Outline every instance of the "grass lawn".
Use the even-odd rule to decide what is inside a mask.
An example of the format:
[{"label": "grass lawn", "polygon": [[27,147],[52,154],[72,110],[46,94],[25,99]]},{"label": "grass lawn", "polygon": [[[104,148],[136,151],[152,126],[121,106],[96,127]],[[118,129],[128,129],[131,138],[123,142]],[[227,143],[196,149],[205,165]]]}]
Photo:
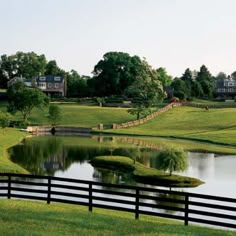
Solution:
[{"label": "grass lawn", "polygon": [[142,125],[134,127],[115,130],[108,130],[108,131],[121,134],[149,135],[152,136],[175,137],[190,139],[202,140],[216,142],[224,144],[236,145],[236,108],[214,109],[210,109],[209,111],[205,111],[204,109],[188,107],[181,107],[175,108]]},{"label": "grass lawn", "polygon": [[27,171],[18,165],[10,161],[8,157],[7,149],[17,144],[25,137],[26,137],[26,133],[21,132],[16,130],[16,129],[9,128],[1,129],[0,127],[0,172],[23,173],[27,173]]},{"label": "grass lawn", "polygon": [[[60,124],[64,126],[90,127],[95,127],[101,123],[105,125],[110,125],[113,123],[120,123],[136,119],[135,117],[129,114],[126,108],[111,108],[95,106],[87,106],[75,104],[59,104],[60,108],[61,106],[63,116]],[[42,110],[35,108],[32,113],[28,121],[32,125],[48,125],[50,124],[47,117],[48,113],[48,109]],[[21,114],[17,114],[17,119],[22,119],[20,115]]]},{"label": "grass lawn", "polygon": [[54,236],[66,235],[70,236],[75,235],[86,236],[99,235],[103,236],[122,235],[136,235],[151,236],[155,235],[160,236],[189,236],[214,236],[222,236],[226,235],[231,236],[236,235],[235,231],[215,229],[204,227],[190,225],[185,227],[182,222],[178,222],[156,217],[141,216],[139,220],[134,220],[134,214],[100,209],[94,209],[93,213],[89,213],[87,207],[76,205],[57,204],[55,203],[48,205],[46,203],[14,200],[0,200],[0,208],[1,214],[0,221],[1,235],[35,235]]}]

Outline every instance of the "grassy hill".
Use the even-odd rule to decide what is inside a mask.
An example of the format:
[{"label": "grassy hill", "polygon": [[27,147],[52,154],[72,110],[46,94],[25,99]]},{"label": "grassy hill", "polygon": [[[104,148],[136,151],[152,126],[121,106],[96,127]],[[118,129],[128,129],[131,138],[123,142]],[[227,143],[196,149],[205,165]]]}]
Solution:
[{"label": "grassy hill", "polygon": [[66,235],[70,236],[77,235],[83,236],[94,235],[108,236],[119,235],[140,235],[151,236],[155,235],[164,236],[196,236],[213,236],[236,235],[236,232],[228,230],[220,230],[197,226],[184,226],[182,222],[178,222],[156,217],[141,216],[140,220],[134,220],[134,214],[98,209],[94,209],[93,213],[89,213],[87,207],[61,204],[52,204],[48,205],[41,202],[37,202],[10,200],[0,200],[0,208],[1,214],[0,221],[1,235],[45,235],[55,236]]},{"label": "grassy hill", "polygon": [[[63,115],[61,122],[62,125],[66,126],[89,127],[95,127],[101,123],[105,125],[110,125],[113,123],[120,123],[136,119],[131,115],[127,112],[127,108],[113,108],[94,106],[86,106],[75,104],[57,104],[61,107]],[[43,110],[34,108],[32,114],[28,120],[29,124],[34,125],[48,125],[50,124],[47,117],[48,115],[48,107]],[[6,103],[0,103],[0,111],[6,111]],[[15,114],[15,119],[22,120],[22,115],[19,112]]]},{"label": "grassy hill", "polygon": [[148,135],[153,136],[174,137],[190,139],[194,139],[208,141],[223,143],[232,145],[236,145],[236,108],[212,109],[207,111],[203,109],[199,108],[187,107],[183,106],[171,110],[146,123],[139,126],[129,128],[125,128],[117,130],[108,130],[116,133],[123,134]]}]

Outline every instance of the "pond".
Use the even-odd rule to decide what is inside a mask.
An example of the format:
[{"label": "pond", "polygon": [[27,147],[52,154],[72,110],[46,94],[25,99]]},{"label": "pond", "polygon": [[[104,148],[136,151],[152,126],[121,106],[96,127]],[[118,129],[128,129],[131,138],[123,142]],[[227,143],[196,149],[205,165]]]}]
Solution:
[{"label": "pond", "polygon": [[[128,156],[148,166],[156,168],[156,158],[162,146],[130,137],[120,137],[98,136],[87,137],[73,136],[40,136],[26,139],[21,143],[11,148],[9,151],[11,159],[33,174],[50,175],[55,176],[97,181],[104,182],[136,185],[137,183],[127,175],[94,167],[90,164],[90,160],[96,156],[101,155],[121,155]],[[188,152],[188,160],[189,164],[187,170],[179,174],[199,178],[206,183],[194,188],[171,188],[176,190],[236,198],[236,173],[235,169],[236,163],[236,156],[232,155],[218,155],[206,152],[204,153]]]}]

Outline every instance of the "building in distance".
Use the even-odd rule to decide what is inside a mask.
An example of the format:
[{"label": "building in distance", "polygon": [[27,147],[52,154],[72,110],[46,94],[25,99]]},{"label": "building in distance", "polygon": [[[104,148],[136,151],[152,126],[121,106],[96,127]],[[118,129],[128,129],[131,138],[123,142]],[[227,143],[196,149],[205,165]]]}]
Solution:
[{"label": "building in distance", "polygon": [[46,76],[39,76],[34,78],[30,80],[28,80],[22,77],[15,77],[8,82],[8,87],[19,81],[23,82],[27,87],[31,87],[38,88],[51,97],[65,97],[66,95],[66,84],[65,79],[61,76],[54,76],[48,75]]}]

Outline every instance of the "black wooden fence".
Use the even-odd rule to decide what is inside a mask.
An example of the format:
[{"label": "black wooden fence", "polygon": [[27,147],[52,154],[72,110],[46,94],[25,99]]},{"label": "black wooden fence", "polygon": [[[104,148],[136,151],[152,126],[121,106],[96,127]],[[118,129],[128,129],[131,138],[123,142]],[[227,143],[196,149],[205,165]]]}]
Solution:
[{"label": "black wooden fence", "polygon": [[136,219],[138,219],[140,214],[146,215],[150,215],[180,220],[184,221],[185,226],[190,222],[194,222],[213,225],[234,228],[236,228],[236,199],[232,198],[221,197],[199,194],[174,191],[169,191],[161,189],[112,184],[89,181],[74,179],[46,176],[34,175],[12,174],[0,173],[0,197],[15,198],[19,198],[45,201],[49,204],[51,202],[57,202],[73,204],[78,204],[88,206],[88,210],[92,211],[94,207],[124,211],[134,213]]}]

